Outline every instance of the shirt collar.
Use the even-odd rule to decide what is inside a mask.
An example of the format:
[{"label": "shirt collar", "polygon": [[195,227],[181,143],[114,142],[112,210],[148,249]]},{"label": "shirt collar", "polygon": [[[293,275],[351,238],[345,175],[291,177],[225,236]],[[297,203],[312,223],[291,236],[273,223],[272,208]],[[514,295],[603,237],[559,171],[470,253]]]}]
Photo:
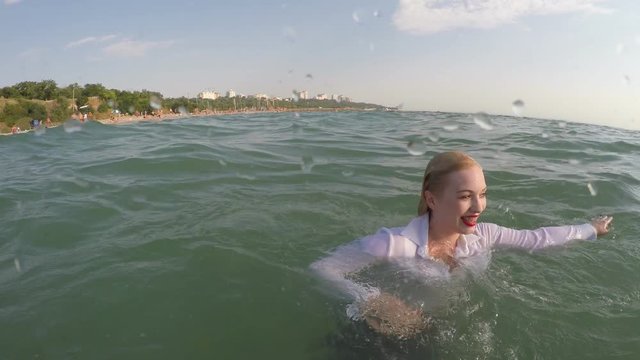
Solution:
[{"label": "shirt collar", "polygon": [[401,235],[407,238],[417,245],[417,255],[423,258],[427,258],[428,248],[428,240],[429,218],[429,214],[427,213],[423,215],[416,217],[402,230]]}]

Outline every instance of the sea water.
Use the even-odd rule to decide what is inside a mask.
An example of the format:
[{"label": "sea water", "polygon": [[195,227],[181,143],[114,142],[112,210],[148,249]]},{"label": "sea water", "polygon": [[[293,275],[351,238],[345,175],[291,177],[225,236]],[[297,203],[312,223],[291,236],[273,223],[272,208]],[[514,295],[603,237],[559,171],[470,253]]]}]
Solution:
[{"label": "sea water", "polygon": [[[483,122],[468,113],[372,112],[243,114],[108,126],[97,123],[12,136],[0,137],[0,359],[197,359],[470,359],[604,359],[634,359],[640,356],[640,132],[601,126],[482,114]],[[445,150],[466,150],[484,166],[488,189],[488,206],[481,220],[515,228],[582,223],[599,214],[614,215],[612,233],[594,242],[578,242],[544,251],[496,250],[487,269],[444,283],[397,276],[413,295],[434,301],[429,329],[414,339],[400,341],[382,337],[344,314],[349,301],[335,294],[309,272],[309,265],[332,249],[383,227],[404,226],[415,216],[423,171],[431,156]]]}]

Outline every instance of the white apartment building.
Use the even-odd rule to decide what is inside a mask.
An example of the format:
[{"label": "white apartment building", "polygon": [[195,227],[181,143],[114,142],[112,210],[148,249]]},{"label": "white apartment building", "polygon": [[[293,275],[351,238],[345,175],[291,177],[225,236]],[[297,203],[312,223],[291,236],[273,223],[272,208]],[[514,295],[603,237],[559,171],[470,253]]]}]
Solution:
[{"label": "white apartment building", "polygon": [[220,97],[220,94],[214,91],[203,91],[198,94],[197,97],[201,99],[210,99],[215,100]]},{"label": "white apartment building", "polygon": [[323,94],[317,94],[315,98],[317,100],[327,100],[328,98],[326,94],[322,93]]},{"label": "white apartment building", "polygon": [[226,96],[226,97],[233,98],[231,97],[236,97],[236,92],[233,90],[231,89],[227,91]]}]

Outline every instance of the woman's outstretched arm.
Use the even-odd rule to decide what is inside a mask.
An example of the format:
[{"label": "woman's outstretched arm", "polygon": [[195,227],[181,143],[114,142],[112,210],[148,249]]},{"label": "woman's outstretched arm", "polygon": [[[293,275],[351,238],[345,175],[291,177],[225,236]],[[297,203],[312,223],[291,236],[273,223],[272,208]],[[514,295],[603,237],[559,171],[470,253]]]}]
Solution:
[{"label": "woman's outstretched arm", "polygon": [[599,236],[606,234],[609,230],[609,225],[613,218],[609,216],[604,216],[593,219],[591,223],[578,225],[543,227],[533,230],[520,230],[512,229],[488,223],[484,223],[478,224],[478,232],[488,239],[493,246],[510,246],[526,248],[533,250],[553,246],[561,245],[573,240],[594,240]]}]

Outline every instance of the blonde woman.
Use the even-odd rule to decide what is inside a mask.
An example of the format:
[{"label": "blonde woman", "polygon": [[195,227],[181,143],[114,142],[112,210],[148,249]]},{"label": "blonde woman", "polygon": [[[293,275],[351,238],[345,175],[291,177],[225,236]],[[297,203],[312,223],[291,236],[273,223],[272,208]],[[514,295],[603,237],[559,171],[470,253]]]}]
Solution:
[{"label": "blonde woman", "polygon": [[465,264],[465,260],[488,254],[493,247],[519,247],[533,250],[566,243],[573,240],[593,240],[608,232],[612,217],[602,216],[582,225],[544,227],[534,230],[516,230],[489,223],[478,222],[486,206],[486,194],[487,188],[482,168],[473,158],[462,152],[446,152],[435,155],[428,164],[424,175],[417,216],[404,227],[381,229],[376,233],[339,248],[327,257],[312,264],[311,268],[355,301],[350,315],[355,318],[364,318],[372,328],[384,334],[407,338],[421,331],[427,325],[421,310],[408,305],[398,297],[381,291],[377,288],[361,284],[351,279],[349,275],[376,261],[393,258],[415,258],[434,261],[451,270]]}]

